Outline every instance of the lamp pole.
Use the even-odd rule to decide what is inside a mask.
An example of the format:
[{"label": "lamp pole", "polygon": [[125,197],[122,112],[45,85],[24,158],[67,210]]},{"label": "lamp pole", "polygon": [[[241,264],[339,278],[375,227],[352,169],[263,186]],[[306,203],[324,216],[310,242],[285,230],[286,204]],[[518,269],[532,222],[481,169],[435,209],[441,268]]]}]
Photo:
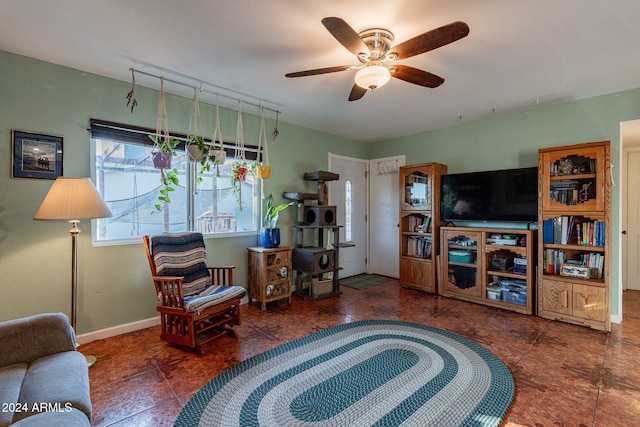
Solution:
[{"label": "lamp pole", "polygon": [[76,330],[77,306],[77,241],[80,230],[77,226],[78,220],[70,220],[69,222],[72,227],[69,231],[71,236],[72,242],[71,284],[71,324],[75,332]]}]

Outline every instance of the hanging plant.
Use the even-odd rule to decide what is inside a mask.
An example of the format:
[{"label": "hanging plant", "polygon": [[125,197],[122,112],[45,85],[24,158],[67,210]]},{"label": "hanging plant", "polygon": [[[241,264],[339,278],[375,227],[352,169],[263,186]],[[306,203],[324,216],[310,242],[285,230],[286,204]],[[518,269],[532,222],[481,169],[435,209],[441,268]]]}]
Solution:
[{"label": "hanging plant", "polygon": [[195,167],[194,183],[193,188],[195,193],[197,193],[197,185],[203,181],[202,175],[211,170],[211,164],[215,162],[215,158],[210,155],[211,147],[199,133],[199,128],[201,129],[199,102],[197,94],[197,89],[194,85],[193,109],[189,127],[189,135],[187,139],[186,148],[189,154],[190,159],[200,164],[200,167]]},{"label": "hanging plant", "polygon": [[236,134],[236,140],[234,158],[234,162],[232,166],[231,182],[233,191],[239,210],[242,210],[242,182],[245,181],[248,170],[248,166],[246,160],[246,156],[243,133],[242,110],[242,105],[241,101],[238,101],[238,116]]},{"label": "hanging plant", "polygon": [[170,194],[175,191],[174,184],[176,187],[179,183],[178,175],[179,171],[176,167],[172,169],[161,169],[161,181],[162,185],[159,191],[160,195],[156,198],[159,202],[154,205],[155,209],[152,214],[156,212],[161,212],[168,203],[171,203]]},{"label": "hanging plant", "polygon": [[128,93],[126,97],[127,103],[127,107],[131,106],[130,107],[131,113],[133,113],[134,108],[138,105],[137,101],[135,97],[135,73],[133,68],[131,68],[132,76],[132,87],[130,91]]},{"label": "hanging plant", "polygon": [[155,134],[150,134],[149,137],[154,143],[151,155],[154,167],[158,169],[167,169],[171,168],[171,160],[176,155],[175,148],[179,145],[180,141],[170,136],[166,138]]},{"label": "hanging plant", "polygon": [[275,141],[279,134],[278,126],[279,112],[280,111],[276,111],[276,116],[274,130],[273,128],[272,135],[274,141]]},{"label": "hanging plant", "polygon": [[158,109],[157,118],[156,133],[148,136],[154,143],[151,155],[156,168],[160,169],[161,175],[161,186],[157,200],[161,203],[155,203],[155,209],[158,213],[165,208],[166,204],[171,202],[170,197],[170,193],[175,191],[174,184],[176,187],[179,183],[177,168],[171,169],[171,159],[176,155],[175,148],[179,145],[180,141],[170,136],[168,129],[168,120],[164,88],[164,78],[161,77],[160,99]]}]

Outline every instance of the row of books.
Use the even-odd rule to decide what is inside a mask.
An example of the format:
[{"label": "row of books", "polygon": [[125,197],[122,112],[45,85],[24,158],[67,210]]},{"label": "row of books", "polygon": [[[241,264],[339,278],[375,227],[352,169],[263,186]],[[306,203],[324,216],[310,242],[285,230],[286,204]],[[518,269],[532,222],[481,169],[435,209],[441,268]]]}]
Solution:
[{"label": "row of books", "polygon": [[410,236],[407,240],[407,247],[406,254],[413,257],[430,259],[432,251],[432,240],[430,236]]},{"label": "row of books", "polygon": [[554,244],[571,244],[603,247],[605,244],[605,222],[596,220],[590,221],[582,217],[566,216],[562,216],[549,219],[543,221],[543,243]]},{"label": "row of books", "polygon": [[407,184],[414,183],[422,183],[427,184],[429,176],[424,174],[418,173],[419,174],[413,173],[411,174],[405,178],[405,180]]},{"label": "row of books", "polygon": [[564,250],[554,249],[546,249],[544,252],[544,262],[543,266],[545,274],[563,275],[563,265],[578,266],[588,268],[588,279],[604,279],[604,264],[605,258],[604,254],[598,253],[589,253],[581,254],[578,259],[566,259],[566,254]]},{"label": "row of books", "polygon": [[552,189],[550,192],[550,199],[559,203],[566,205],[574,206],[585,201],[582,196],[577,189]]},{"label": "row of books", "polygon": [[409,229],[406,231],[417,232],[422,232],[427,233],[431,232],[431,217],[422,215],[409,215],[407,219]]},{"label": "row of books", "polygon": [[571,156],[567,158],[560,159],[550,165],[550,172],[551,176],[566,175],[589,174],[596,173],[597,163],[596,159],[589,159],[577,156]]}]

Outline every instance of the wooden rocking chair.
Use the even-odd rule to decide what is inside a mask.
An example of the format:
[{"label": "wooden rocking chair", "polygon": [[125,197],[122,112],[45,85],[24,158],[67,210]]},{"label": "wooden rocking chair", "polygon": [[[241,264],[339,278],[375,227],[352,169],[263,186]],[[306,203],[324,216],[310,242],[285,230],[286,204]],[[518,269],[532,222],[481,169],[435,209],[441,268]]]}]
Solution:
[{"label": "wooden rocking chair", "polygon": [[233,286],[233,276],[234,266],[214,267],[206,267],[206,247],[201,233],[182,233],[180,234],[166,234],[155,236],[144,236],[143,240],[155,286],[158,302],[157,308],[161,317],[161,339],[180,347],[185,347],[202,355],[201,345],[228,333],[237,339],[237,334],[232,325],[240,325],[240,317],[239,308],[241,299],[245,294],[245,289],[240,286]]}]

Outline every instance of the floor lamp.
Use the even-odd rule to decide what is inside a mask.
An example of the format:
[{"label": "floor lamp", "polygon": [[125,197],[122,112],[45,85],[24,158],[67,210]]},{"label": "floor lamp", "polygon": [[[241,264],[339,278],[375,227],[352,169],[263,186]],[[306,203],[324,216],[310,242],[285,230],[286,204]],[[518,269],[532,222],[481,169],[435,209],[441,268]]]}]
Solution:
[{"label": "floor lamp", "polygon": [[[104,202],[90,178],[75,178],[59,177],[54,182],[34,217],[34,220],[67,221],[71,224],[72,251],[71,268],[71,325],[76,331],[77,299],[77,238],[80,231],[77,225],[80,220],[84,220],[109,217],[112,215],[109,209]],[[85,356],[90,367],[97,359],[93,356]]]}]

